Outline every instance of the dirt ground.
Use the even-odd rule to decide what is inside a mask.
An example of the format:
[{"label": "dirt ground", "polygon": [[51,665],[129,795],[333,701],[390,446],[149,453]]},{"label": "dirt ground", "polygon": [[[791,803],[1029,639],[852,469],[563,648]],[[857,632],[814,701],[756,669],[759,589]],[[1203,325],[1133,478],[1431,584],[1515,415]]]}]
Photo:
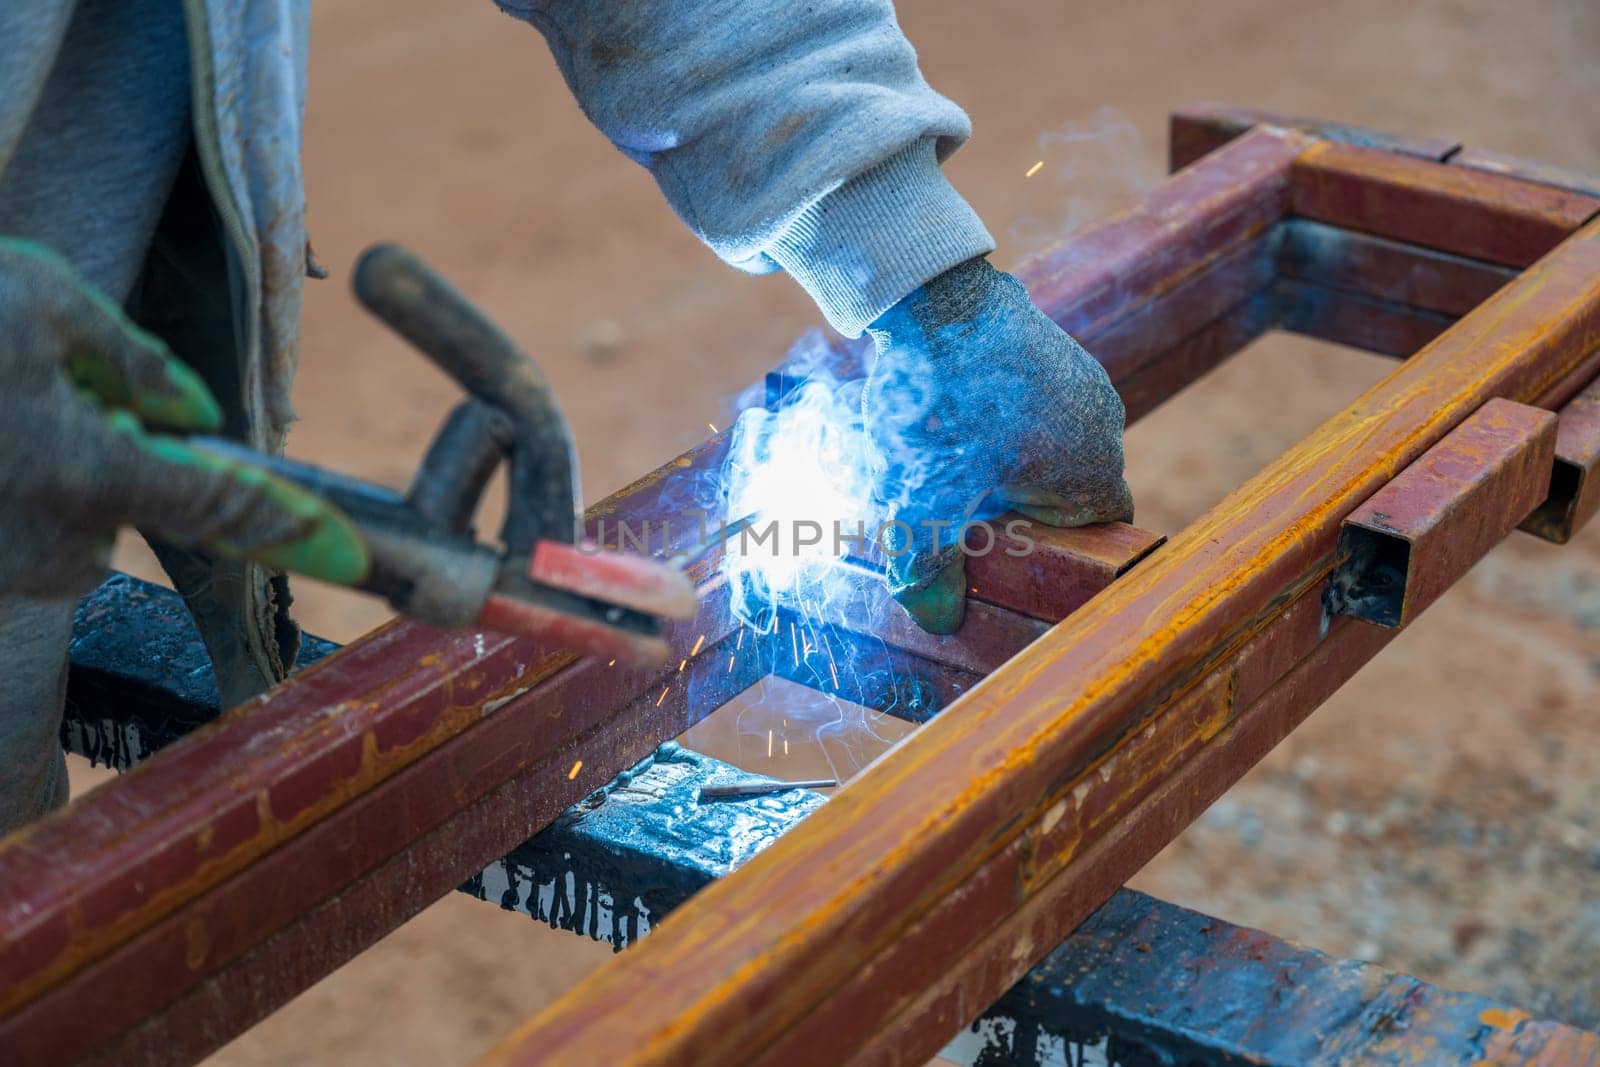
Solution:
[{"label": "dirt ground", "polygon": [[[775,361],[816,314],[784,277],[749,278],[724,268],[677,224],[645,174],[610,148],[577,111],[537,35],[480,2],[345,0],[316,6],[305,155],[315,250],[335,279],[310,285],[292,453],[399,485],[453,394],[445,381],[354,308],[344,282],[358,250],[377,238],[406,241],[482,304],[540,359],[567,406],[593,501],[682,450],[728,418],[728,399]],[[1562,551],[1518,537],[1495,553],[1138,877],[1136,887],[1191,907],[1590,1027],[1600,1019],[1600,527]],[[1461,140],[1566,166],[1600,170],[1600,6],[1588,0],[1533,3],[1234,0],[1113,4],[906,0],[900,14],[931,82],[970,110],[977,134],[947,168],[1001,240],[1001,265],[1115,208],[1161,176],[1166,111],[1188,100],[1213,99]],[[609,954],[456,894],[433,908],[214,1057],[216,1065],[465,1063]],[[1129,433],[1131,476],[1143,526],[1173,532],[1386,371],[1382,359],[1276,336],[1265,340]],[[348,640],[384,617],[381,608],[302,582],[301,617],[313,631]],[[132,546],[126,564],[148,567]]]}]

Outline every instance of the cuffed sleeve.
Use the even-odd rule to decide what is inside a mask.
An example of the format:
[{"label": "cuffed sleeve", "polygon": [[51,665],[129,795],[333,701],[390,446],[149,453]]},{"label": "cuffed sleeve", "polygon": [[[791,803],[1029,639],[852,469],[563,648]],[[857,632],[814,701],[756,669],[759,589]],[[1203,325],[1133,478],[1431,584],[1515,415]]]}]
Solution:
[{"label": "cuffed sleeve", "polygon": [[783,268],[808,291],[834,326],[851,336],[910,291],[952,265],[992,250],[993,242],[975,214],[944,177],[938,164],[970,135],[970,124],[962,110],[927,86],[888,0],[828,0],[800,5],[742,0],[645,0],[599,4],[578,0],[498,0],[502,8],[542,30],[584,112],[620,150],[649,169],[674,210],[723,260],[755,274]]},{"label": "cuffed sleeve", "polygon": [[805,210],[773,240],[766,252],[810,294],[832,326],[848,337],[858,337],[871,322],[913,290],[957,264],[994,250],[994,241],[974,211],[942,175],[931,140],[920,140],[847,182]]}]

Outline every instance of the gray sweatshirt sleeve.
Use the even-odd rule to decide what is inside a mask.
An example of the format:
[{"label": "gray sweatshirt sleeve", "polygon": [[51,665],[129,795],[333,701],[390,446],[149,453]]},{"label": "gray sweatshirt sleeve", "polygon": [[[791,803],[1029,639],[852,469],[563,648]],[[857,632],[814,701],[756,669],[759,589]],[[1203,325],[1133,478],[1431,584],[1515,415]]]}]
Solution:
[{"label": "gray sweatshirt sleeve", "polygon": [[912,290],[956,264],[993,250],[994,242],[972,209],[945,179],[938,164],[971,134],[966,114],[926,85],[888,0],[822,0],[803,4],[735,0],[496,0],[503,9],[541,29],[585,114],[621,151],[650,170],[674,210],[724,261],[755,274],[783,268],[811,295],[833,326],[851,338]]}]

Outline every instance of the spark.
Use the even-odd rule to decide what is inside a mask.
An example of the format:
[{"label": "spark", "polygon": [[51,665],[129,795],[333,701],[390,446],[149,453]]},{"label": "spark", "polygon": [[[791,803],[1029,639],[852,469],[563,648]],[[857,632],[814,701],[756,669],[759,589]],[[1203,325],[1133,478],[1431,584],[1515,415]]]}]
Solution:
[{"label": "spark", "polygon": [[658,701],[656,703],[656,707],[660,707],[669,691],[670,691],[670,684],[664,688],[662,694],[658,697]]},{"label": "spark", "polygon": [[735,663],[736,655],[730,654],[727,673],[732,673]]},{"label": "spark", "polygon": [[689,655],[691,658],[697,654],[701,648],[705,640],[705,634],[701,634],[697,639],[693,646]]},{"label": "spark", "polygon": [[681,673],[685,669],[687,662],[687,657],[681,661],[678,670]]},{"label": "spark", "polygon": [[832,675],[833,683],[836,690],[840,688],[840,685],[835,665],[830,658],[830,672]]},{"label": "spark", "polygon": [[773,731],[770,727],[768,733],[767,757],[771,758],[773,754]]},{"label": "spark", "polygon": [[740,650],[746,633],[746,628],[741,625],[738,637],[736,643],[736,651]]},{"label": "spark", "polygon": [[714,434],[720,432],[716,426],[712,423],[708,422],[708,426]]},{"label": "spark", "polygon": [[1040,160],[1033,165],[1025,174],[1025,178],[1030,178],[1037,174],[1044,166],[1044,161]]},{"label": "spark", "polygon": [[795,629],[793,623],[791,623],[791,638],[792,650],[796,667],[800,666],[800,658],[798,642]]},{"label": "spark", "polygon": [[574,780],[578,775],[583,765],[583,761],[580,759],[575,762],[571,768],[567,777],[570,780]]},{"label": "spark", "polygon": [[612,667],[616,664],[616,659],[613,659],[608,662],[608,667]]},{"label": "spark", "polygon": [[789,753],[789,743],[787,737],[785,737],[783,743],[783,753],[786,757]]}]

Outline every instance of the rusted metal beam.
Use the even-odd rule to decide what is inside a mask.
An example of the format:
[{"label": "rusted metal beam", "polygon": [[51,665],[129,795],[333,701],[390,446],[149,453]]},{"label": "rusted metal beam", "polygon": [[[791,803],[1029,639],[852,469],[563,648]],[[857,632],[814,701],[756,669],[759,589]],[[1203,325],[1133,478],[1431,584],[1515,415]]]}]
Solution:
[{"label": "rusted metal beam", "polygon": [[1392,629],[1407,625],[1521,523],[1548,494],[1556,440],[1556,415],[1543,410],[1497,398],[1491,399],[1348,516],[1343,522],[1336,551],[1336,565],[1323,599],[1325,609]]},{"label": "rusted metal beam", "polygon": [[1390,356],[1407,358],[1518,275],[1514,269],[1303,219],[1291,219],[1282,224],[1274,294],[1281,307],[1281,326],[1290,331]]},{"label": "rusted metal beam", "polygon": [[1400,156],[1386,151],[1321,140],[1296,159],[1292,172],[1294,215],[1506,266],[1527,267],[1600,211],[1600,198],[1555,189],[1500,175]]},{"label": "rusted metal beam", "polygon": [[[242,869],[360,792],[377,784],[466,726],[462,719],[481,720],[481,706],[555,674],[565,661],[540,658],[532,649],[508,656],[507,641],[462,636],[449,640],[404,624],[392,626],[310,670],[293,687],[245,707],[74,806],[13,836],[0,847],[0,919],[6,934],[0,945],[0,1004],[10,1011],[188,898]],[[389,680],[381,700],[373,701],[373,678]],[[475,679],[475,693],[459,692],[456,677]]]},{"label": "rusted metal beam", "polygon": [[[577,1057],[615,1062],[783,1062],[802,1049],[832,1060],[892,1049],[898,1057],[936,1048],[1044,953],[1048,931],[1063,933],[1137,866],[1382,645],[1389,632],[1340,619],[1322,637],[1315,591],[1328,576],[1342,518],[1491,397],[1533,401],[1580,370],[1600,333],[1600,227],[1590,224],[1155,554],[886,756],[746,868],[703,892],[635,950],[627,968],[605,967],[503,1044],[493,1060],[520,1063]],[[1262,665],[1286,661],[1292,668],[1252,699]],[[967,962],[951,969],[929,964],[955,956]],[[1303,655],[1289,654],[1296,641],[1312,642]],[[1314,164],[1328,146],[1307,148]]]},{"label": "rusted metal beam", "polygon": [[[552,822],[572,765],[581,757],[584,779],[593,760],[611,766],[614,742],[609,731],[596,730],[566,750],[497,786],[325,901],[295,915],[280,931],[174,996],[149,997],[140,988],[143,948],[109,957],[104,964],[75,975],[63,993],[78,998],[56,1002],[36,1013],[25,1009],[16,1029],[6,1031],[6,1048],[47,1050],[47,1062],[75,1061],[90,1037],[107,1034],[87,1061],[112,1067],[129,1064],[193,1064],[456,887],[509,850],[506,844]],[[725,674],[722,663],[702,655],[662,697],[651,692],[617,711],[636,739],[672,736],[705,710],[693,697],[719,703],[758,679],[750,673]],[[78,1031],[64,1005],[109,1004],[132,1021],[121,1027],[78,1015]],[[137,1008],[159,998],[160,1008],[143,1015]],[[218,897],[228,907],[225,885]],[[168,920],[175,932],[183,926]]]},{"label": "rusted metal beam", "polygon": [[1273,291],[1269,289],[1256,295],[1115,380],[1116,387],[1124,403],[1128,424],[1132,424],[1219,365],[1232,355],[1280,324],[1280,304]]},{"label": "rusted metal beam", "polygon": [[1518,270],[1303,219],[1289,219],[1283,224],[1276,271],[1280,277],[1320,287],[1349,292],[1455,318],[1470,311],[1517,276]]},{"label": "rusted metal beam", "polygon": [[[1479,1064],[1486,1051],[1510,1061],[1579,1062],[1600,1052],[1600,1037],[1470,994],[1454,992],[1373,965],[1334,957],[1123,889],[1113,896],[938,1055],[943,1060],[986,1067],[1044,1067],[1094,1061],[1095,1052],[1111,1063],[1233,1064],[1243,1061],[1279,1067],[1349,1062],[1408,1064],[1425,1047],[1430,1064]],[[696,805],[701,784],[743,773],[714,759],[670,745],[652,761],[585,803],[473,881],[469,891],[510,911],[622,947],[631,944],[696,892],[740,866],[823,805],[820,795],[798,791],[727,805]]]},{"label": "rusted metal beam", "polygon": [[[996,1067],[1037,1067],[1097,1051],[1114,1062],[1169,1058],[1199,1064],[1251,1061],[1286,1065],[1316,1062],[1320,1050],[1400,1055],[1426,1039],[1431,1059],[1443,1062],[1474,1062],[1485,1026],[1511,1027],[1515,1052],[1529,1058],[1599,1039],[1476,997],[1447,991],[1361,963],[1334,958],[1122,889],[946,1049],[940,1059]],[[555,927],[626,948],[698,890],[737,867],[822,805],[823,797],[800,790],[728,804],[699,804],[700,786],[745,772],[669,743],[461,887],[478,897]],[[115,693],[122,678],[142,685],[138,722],[212,718],[217,712],[215,691],[181,673],[153,672],[143,650],[154,640],[161,661],[206,674],[204,649],[176,594],[120,575],[86,598],[75,635],[73,672],[90,671],[106,688],[79,687],[82,715],[119,722],[124,710]],[[184,1033],[141,1025],[138,1046],[127,1040],[98,1057],[107,1063],[192,1059],[205,1051]],[[390,906],[380,885],[373,896],[350,895],[350,907],[367,914]],[[1277,993],[1269,1004],[1258,996],[1268,986]],[[214,989],[212,995],[238,995],[237,987]]]},{"label": "rusted metal beam", "polygon": [[[1020,541],[1013,546],[998,545],[993,535],[976,528],[968,533],[966,571],[970,599],[990,603],[1041,621],[1055,622],[1067,616],[1158,547],[1166,538],[1129,524],[1118,523],[1090,530],[1050,528],[1010,513],[989,523],[995,529],[1017,528],[1032,544],[1025,547]],[[1065,569],[1059,560],[1064,556],[1073,560],[1074,566]],[[1008,546],[1020,554],[1008,557]]]},{"label": "rusted metal beam", "polygon": [[1489,172],[1585,195],[1600,197],[1600,177],[1525,159],[1485,149],[1467,146],[1449,156],[1448,160],[1451,165]]},{"label": "rusted metal beam", "polygon": [[[582,797],[686,726],[684,699],[667,706],[652,693],[630,709],[627,690],[638,686],[617,670],[559,672],[544,680],[537,704],[473,704],[483,725],[472,737],[439,747],[371,789],[347,797],[339,807],[217,883],[188,894],[180,906],[132,930],[114,949],[70,970],[46,995],[30,998],[0,1020],[0,1047],[40,1051],[53,1061],[71,1061],[115,1038],[127,1042],[129,1029],[162,1030],[174,1049],[225,1040],[398,925]],[[205,737],[205,729],[86,800],[115,800],[119,789]],[[685,655],[698,635],[678,626],[669,636],[676,655]],[[112,1062],[146,1062],[154,1049],[136,1056],[111,1055]],[[75,1004],[104,1004],[88,1020]],[[471,698],[470,681],[463,678],[457,700]],[[193,1012],[212,1015],[202,1026]],[[685,688],[674,674],[673,691]]]},{"label": "rusted metal beam", "polygon": [[[489,716],[471,737],[430,753],[372,790],[349,798],[334,812],[137,932],[117,951],[76,968],[56,987],[0,1020],[0,1044],[72,1058],[98,1047],[114,1060],[147,1059],[163,1049],[205,1052],[195,1041],[220,1042],[340,963],[503,853],[589,790],[767,673],[792,674],[811,685],[827,683],[785,662],[788,640],[772,642],[772,656],[747,648],[739,672],[725,670],[730,650],[717,644],[729,627],[719,590],[711,589],[699,620],[672,633],[675,654],[695,663],[687,674],[648,684],[591,660],[557,674]],[[971,686],[974,676],[888,648],[880,635],[853,652],[848,633],[828,635],[847,671],[839,695],[920,720]],[[938,658],[988,669],[1042,632],[1042,625],[976,604],[974,629],[942,640],[914,631],[914,642]],[[1085,554],[1086,577],[1071,574],[1078,562],[1062,552],[1053,557],[1067,586],[1089,582],[1115,548]],[[111,1004],[87,1026],[75,1005],[103,1002]],[[883,598],[879,580],[863,572],[862,596]],[[704,676],[692,718],[686,692]],[[222,998],[220,989],[251,989],[251,997]],[[689,651],[710,635],[698,659]],[[361,901],[359,912],[342,905],[340,900]],[[632,707],[627,697],[642,690],[646,695]],[[581,758],[582,774],[566,773]],[[639,514],[619,505],[611,514]]]},{"label": "rusted metal beam", "polygon": [[1455,317],[1344,290],[1312,285],[1285,277],[1274,286],[1273,292],[1280,306],[1280,325],[1287,331],[1399,359],[1409,357],[1450,328],[1456,321]]},{"label": "rusted metal beam", "polygon": [[1549,497],[1538,506],[1521,527],[1553,543],[1565,544],[1600,511],[1600,378],[1560,408],[1555,450],[1555,464]]},{"label": "rusted metal beam", "polygon": [[1459,142],[1441,138],[1392,134],[1347,124],[1289,116],[1261,110],[1207,102],[1188,105],[1172,112],[1169,125],[1169,169],[1175,171],[1262,124],[1295,130],[1308,136],[1366,147],[1423,159],[1444,160],[1459,148]]},{"label": "rusted metal beam", "polygon": [[1222,252],[1185,280],[1157,298],[1137,304],[1116,318],[1087,325],[1074,336],[1103,364],[1114,382],[1122,383],[1156,360],[1167,360],[1171,348],[1268,290],[1276,279],[1279,228],[1275,226]]},{"label": "rusted metal beam", "polygon": [[[1557,1062],[1600,1047],[1600,1038],[1471,994],[1452,992],[1371,964],[1342,960],[1127,890],[1119,890],[1036,968],[998,999],[966,1032],[940,1051],[940,1060],[994,1067],[1043,1067],[1099,1054],[1112,1063],[1174,1062],[1223,1065],[1246,1061],[1279,1067],[1346,1062],[1409,1063],[1422,1046],[1432,1063],[1477,1064],[1487,1048]],[[475,879],[468,889],[481,898],[540,922],[625,947],[701,889],[743,864],[823,805],[819,795],[797,791],[728,805],[695,803],[701,784],[743,773],[716,760],[669,745],[654,760],[585,803]]]}]

